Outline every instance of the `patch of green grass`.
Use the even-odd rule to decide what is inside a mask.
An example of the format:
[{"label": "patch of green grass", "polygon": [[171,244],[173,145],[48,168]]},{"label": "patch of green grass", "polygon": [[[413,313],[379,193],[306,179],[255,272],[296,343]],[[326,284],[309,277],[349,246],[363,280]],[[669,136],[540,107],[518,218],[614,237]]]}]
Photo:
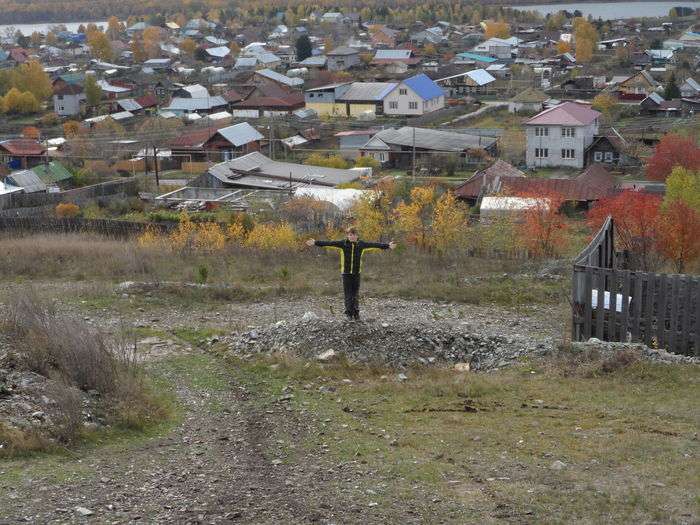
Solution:
[{"label": "patch of green grass", "polygon": [[204,391],[224,391],[230,388],[228,377],[221,369],[217,359],[210,355],[202,354],[187,355],[170,357],[164,360],[159,362],[159,367],[179,376],[187,382],[189,386],[197,390]]},{"label": "patch of green grass", "polygon": [[204,341],[212,337],[222,335],[226,333],[226,331],[221,329],[206,327],[195,328],[191,327],[180,327],[171,330],[171,333],[177,337],[195,346],[199,345]]},{"label": "patch of green grass", "polygon": [[[284,356],[233,362],[235,371],[263,403],[277,395],[286,384],[292,386],[295,396],[292,403],[324,423],[301,444],[308,455],[321,441],[329,445],[328,454],[337,462],[365,461],[383,479],[391,480],[391,490],[372,499],[400,499],[417,487],[440,495],[458,508],[462,519],[566,523],[574,521],[606,522],[683,521],[682,514],[697,513],[698,477],[698,445],[695,436],[700,403],[692,393],[700,380],[698,367],[669,366],[638,362],[607,372],[591,374],[591,367],[577,371],[560,364],[532,365],[486,374],[465,374],[443,369],[409,369],[407,382],[396,381],[396,372],[342,362],[334,364],[309,363]],[[561,471],[549,468],[556,459],[567,464]],[[333,393],[319,393],[318,386],[334,387]]]}]

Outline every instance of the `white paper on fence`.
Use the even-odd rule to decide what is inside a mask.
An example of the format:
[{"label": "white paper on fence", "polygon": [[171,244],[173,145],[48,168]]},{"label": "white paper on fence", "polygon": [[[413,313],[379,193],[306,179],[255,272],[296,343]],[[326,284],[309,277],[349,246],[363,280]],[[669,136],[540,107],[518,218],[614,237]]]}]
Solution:
[{"label": "white paper on fence", "polygon": [[[598,305],[598,292],[597,288],[592,290],[591,304],[592,308],[596,309]],[[619,293],[616,296],[616,312],[622,312],[623,295]],[[604,309],[609,310],[610,308],[610,291],[604,291]],[[627,297],[628,306],[631,301],[631,297]]]},{"label": "white paper on fence", "polygon": [[345,211],[351,208],[356,201],[363,195],[369,191],[349,188],[345,189],[330,188],[306,187],[303,186],[296,189],[294,193],[295,196],[303,196],[312,197],[324,201],[330,202],[337,206],[340,210]]}]

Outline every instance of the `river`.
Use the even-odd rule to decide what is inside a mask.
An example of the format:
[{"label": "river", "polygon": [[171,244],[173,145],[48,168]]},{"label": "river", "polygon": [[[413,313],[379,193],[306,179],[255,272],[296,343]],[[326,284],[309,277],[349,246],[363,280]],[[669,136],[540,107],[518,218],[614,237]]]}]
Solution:
[{"label": "river", "polygon": [[0,36],[5,36],[8,29],[10,28],[21,31],[25,36],[29,36],[34,32],[47,33],[52,26],[65,25],[68,31],[76,32],[78,28],[81,24],[86,26],[90,23],[94,23],[99,27],[106,28],[108,22],[104,21],[89,21],[85,22],[50,23],[20,24],[0,25]]},{"label": "river", "polygon": [[667,16],[671,8],[678,6],[700,9],[700,1],[681,1],[664,1],[610,2],[576,3],[538,4],[513,6],[514,9],[536,11],[544,15],[555,13],[561,10],[573,11],[578,10],[585,16],[591,15],[595,19],[601,18],[605,20],[616,19]]}]

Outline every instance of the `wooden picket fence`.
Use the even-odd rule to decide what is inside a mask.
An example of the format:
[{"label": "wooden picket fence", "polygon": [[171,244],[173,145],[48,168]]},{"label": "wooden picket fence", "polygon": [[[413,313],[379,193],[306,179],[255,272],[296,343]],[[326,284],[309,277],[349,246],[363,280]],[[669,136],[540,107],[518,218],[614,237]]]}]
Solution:
[{"label": "wooden picket fence", "polygon": [[573,307],[572,340],[584,341],[592,337],[607,341],[621,341],[642,342],[651,347],[664,348],[675,353],[700,356],[700,277],[676,274],[672,275],[617,269],[614,247],[614,224],[612,218],[608,218],[594,239],[575,260],[573,271],[572,302]]}]

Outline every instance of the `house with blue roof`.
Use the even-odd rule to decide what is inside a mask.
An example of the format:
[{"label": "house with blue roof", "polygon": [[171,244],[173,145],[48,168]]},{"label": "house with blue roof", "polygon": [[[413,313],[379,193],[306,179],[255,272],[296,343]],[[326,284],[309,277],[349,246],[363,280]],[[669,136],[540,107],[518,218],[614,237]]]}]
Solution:
[{"label": "house with blue roof", "polygon": [[426,75],[422,73],[405,79],[398,84],[383,98],[385,115],[410,116],[422,115],[445,107],[445,94],[441,87]]}]

